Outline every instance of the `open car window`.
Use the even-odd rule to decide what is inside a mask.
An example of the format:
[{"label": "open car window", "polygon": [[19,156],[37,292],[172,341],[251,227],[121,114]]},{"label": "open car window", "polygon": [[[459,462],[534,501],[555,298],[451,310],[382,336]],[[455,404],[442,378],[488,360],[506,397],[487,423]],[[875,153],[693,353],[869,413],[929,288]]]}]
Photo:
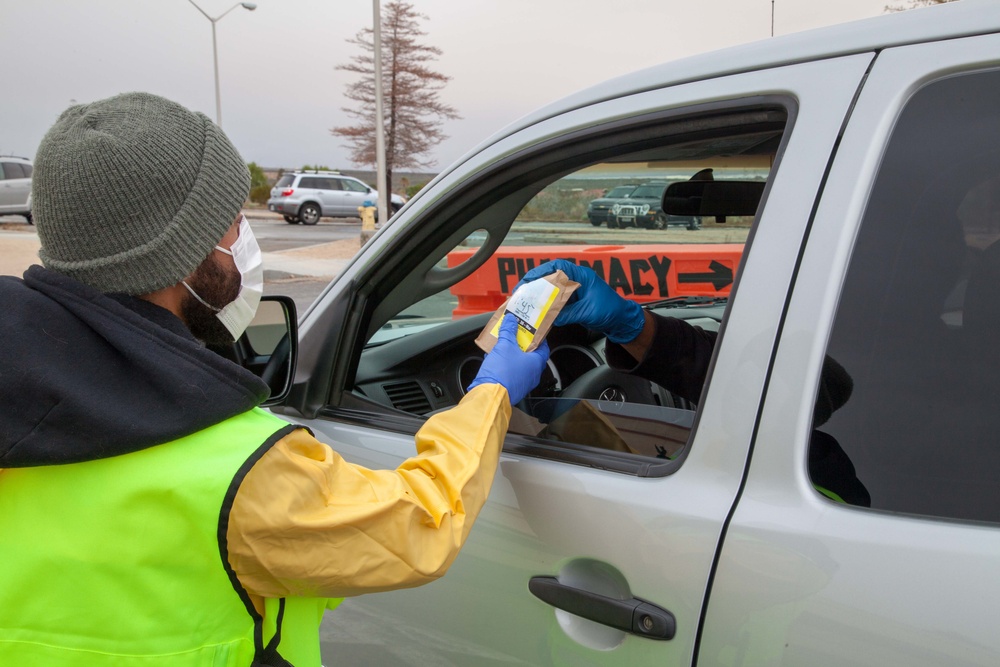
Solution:
[{"label": "open car window", "polygon": [[[679,215],[662,208],[663,194],[672,184],[696,181],[754,183],[761,194],[778,156],[789,114],[776,105],[713,115],[712,121],[669,121],[621,130],[620,141],[579,139],[576,145],[540,149],[526,159],[538,165],[497,172],[498,182],[454,215],[451,223],[439,222],[441,238],[453,239],[392,283],[383,294],[371,295],[370,326],[361,348],[352,386],[353,403],[389,415],[403,413],[421,417],[456,405],[477,373],[484,355],[473,341],[525,272],[549,259],[565,259],[591,268],[624,297],[713,333],[720,329],[756,211],[756,203],[738,215]],[[507,440],[509,445],[562,459],[568,450],[630,461],[623,468],[636,471],[636,461],[659,462],[675,460],[687,444],[698,405],[645,380],[611,369],[606,362],[604,336],[577,326],[553,328],[548,337],[552,357],[537,389],[516,409],[510,432],[524,437]]]}]

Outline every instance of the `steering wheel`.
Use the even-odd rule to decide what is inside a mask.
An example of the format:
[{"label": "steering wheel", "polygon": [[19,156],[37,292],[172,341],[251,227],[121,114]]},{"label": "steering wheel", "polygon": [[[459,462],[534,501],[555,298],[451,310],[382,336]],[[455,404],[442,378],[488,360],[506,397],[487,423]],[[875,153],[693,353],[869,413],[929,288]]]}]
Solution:
[{"label": "steering wheel", "polygon": [[562,391],[560,398],[600,400],[657,405],[650,382],[643,378],[616,370],[606,365],[602,365],[583,374]]},{"label": "steering wheel", "polygon": [[278,393],[274,390],[284,388],[284,379],[287,375],[291,348],[289,335],[286,333],[281,339],[272,353],[262,372],[260,377],[268,386],[271,390],[272,394]]}]

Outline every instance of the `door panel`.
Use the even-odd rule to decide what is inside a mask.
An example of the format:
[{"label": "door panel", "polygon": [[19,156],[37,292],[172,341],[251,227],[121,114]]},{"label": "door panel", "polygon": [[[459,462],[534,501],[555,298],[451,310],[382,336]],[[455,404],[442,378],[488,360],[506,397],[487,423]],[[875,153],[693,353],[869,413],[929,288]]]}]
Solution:
[{"label": "door panel", "polygon": [[[436,201],[502,156],[529,149],[547,139],[615,119],[669,108],[682,115],[688,106],[768,94],[796,99],[799,105],[781,161],[792,165],[784,172],[778,164],[743,267],[709,385],[684,462],[669,477],[651,478],[590,468],[523,454],[525,443],[503,454],[489,500],[458,559],[443,579],[417,589],[348,599],[323,622],[324,652],[328,663],[461,664],[688,664],[691,660],[706,587],[722,527],[742,481],[747,450],[787,285],[827,160],[851,100],[871,57],[862,55],[666,88],[607,102],[544,121],[497,143],[438,183],[441,193],[424,201]],[[528,581],[540,575],[611,597],[640,597],[674,614],[677,634],[669,641],[646,640],[555,610],[528,592]],[[319,439],[333,443],[348,460],[374,467],[394,467],[414,452],[412,436],[330,420],[308,420]],[[332,300],[338,289],[363,279],[364,271],[380,264],[378,247],[392,249],[392,239],[409,225],[436,225],[415,206],[380,235],[381,245],[371,248],[340,277],[316,308]]]},{"label": "door panel", "polygon": [[317,179],[318,183],[318,188],[315,193],[321,204],[324,216],[334,216],[343,215],[343,202],[339,190],[339,179],[330,177],[322,177]]},{"label": "door panel", "polygon": [[343,199],[345,210],[344,214],[353,217],[358,217],[358,208],[363,206],[366,201],[371,201],[373,205],[377,204],[377,198],[368,193],[366,188],[354,181],[347,179],[341,179],[342,189],[341,195]]},{"label": "door panel", "polygon": [[[995,102],[978,119],[966,113],[978,97],[995,95],[1000,37],[984,36],[887,50],[879,56],[861,93],[828,180],[802,261],[775,358],[747,482],[725,540],[706,620],[699,664],[725,665],[815,664],[994,665],[1000,662],[1000,637],[994,620],[1000,617],[1000,577],[996,576],[997,554],[1000,553],[1000,526],[962,520],[961,500],[975,497],[954,457],[964,455],[979,423],[998,413],[995,405],[955,419],[967,407],[952,397],[972,386],[975,370],[955,377],[972,321],[968,301],[982,249],[1000,235],[991,220],[975,220],[993,206],[986,195],[1000,176],[1000,136]],[[839,358],[854,380],[853,392],[840,414],[821,427],[837,438],[854,461],[860,481],[868,484],[872,509],[832,501],[814,490],[807,470],[806,454],[824,353]],[[919,132],[922,137],[944,138],[941,156],[934,153],[933,141],[913,140],[914,109],[925,109],[939,82],[952,86],[965,79],[970,92],[936,100],[938,125]],[[870,265],[883,272],[884,281],[874,280],[868,299],[847,270]],[[964,241],[946,233],[915,261],[914,245],[938,229],[964,227]],[[901,350],[931,340],[956,340],[955,344],[928,344],[923,357],[888,366]],[[926,467],[926,481],[886,484],[882,478]],[[869,409],[875,416],[864,429],[843,430],[850,415]],[[964,181],[979,197],[936,201]],[[868,230],[900,228],[881,251]],[[925,325],[889,334],[926,308],[931,314]],[[869,315],[834,328],[854,303]],[[892,414],[906,395],[929,397],[901,407],[903,420]],[[989,354],[965,355],[975,367],[990,363]],[[957,502],[934,507],[943,487]],[[996,401],[997,392],[982,393],[967,400]],[[925,439],[934,449],[930,455],[919,448]],[[957,264],[941,261],[954,250]],[[898,200],[898,206],[886,208],[881,202]],[[923,385],[934,368],[935,383]],[[991,77],[971,73],[993,69]],[[985,192],[976,190],[987,175]]]},{"label": "door panel", "polygon": [[19,180],[8,177],[3,172],[5,165],[0,165],[0,211],[13,210],[18,205],[19,189]]}]

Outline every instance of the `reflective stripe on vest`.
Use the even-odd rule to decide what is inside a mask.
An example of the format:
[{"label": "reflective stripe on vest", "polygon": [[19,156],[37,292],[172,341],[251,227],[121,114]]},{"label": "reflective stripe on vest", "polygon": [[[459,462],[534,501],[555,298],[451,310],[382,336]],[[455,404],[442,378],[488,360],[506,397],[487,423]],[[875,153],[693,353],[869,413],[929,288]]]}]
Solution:
[{"label": "reflective stripe on vest", "polygon": [[[76,464],[0,471],[0,552],[4,556],[0,591],[0,665],[47,665],[99,667],[180,665],[246,667],[259,657],[273,634],[279,601],[265,601],[265,618],[261,618],[231,570],[226,557],[226,534],[230,505],[246,473],[271,446],[296,427],[258,408],[176,441],[129,454]],[[279,652],[296,667],[319,666],[318,624],[327,600],[297,598],[286,601]]]}]

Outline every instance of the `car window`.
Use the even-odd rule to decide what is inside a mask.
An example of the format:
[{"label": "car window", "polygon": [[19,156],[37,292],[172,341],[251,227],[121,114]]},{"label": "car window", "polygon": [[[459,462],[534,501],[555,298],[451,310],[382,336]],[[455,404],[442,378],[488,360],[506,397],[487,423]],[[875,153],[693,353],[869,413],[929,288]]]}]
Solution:
[{"label": "car window", "polygon": [[289,186],[294,182],[295,176],[292,174],[283,174],[276,183],[274,187],[285,187]]},{"label": "car window", "polygon": [[634,185],[625,185],[614,187],[604,194],[604,197],[609,199],[618,198],[626,198],[637,187]]},{"label": "car window", "polygon": [[344,190],[356,192],[368,192],[368,187],[356,181],[349,179],[341,179]]},{"label": "car window", "polygon": [[299,188],[318,189],[326,189],[325,185],[327,180],[319,177],[302,177],[299,182]]},{"label": "car window", "polygon": [[827,355],[843,368],[838,398],[814,417],[817,433],[843,450],[869,494],[872,509],[960,519],[1000,522],[997,482],[1000,477],[1000,344],[1000,139],[1000,70],[952,76],[924,86],[910,98],[895,126],[870,197],[842,291]]},{"label": "car window", "polygon": [[[458,208],[458,222],[472,229],[430,266],[431,274],[465,270],[471,274],[409,304],[401,299],[423,281],[417,268],[413,278],[394,279],[391,290],[375,300],[377,328],[369,333],[355,376],[354,395],[420,416],[457,402],[481,365],[483,355],[473,341],[493,311],[500,308],[526,270],[557,257],[591,268],[622,295],[710,332],[719,331],[749,233],[754,222],[754,210],[726,217],[678,216],[664,211],[660,201],[667,186],[698,180],[750,182],[763,188],[775,163],[787,119],[785,108],[775,108],[744,122],[742,114],[711,119],[719,128],[686,130],[687,123],[622,131],[620,148],[609,152],[607,137],[579,146],[572,167],[543,151],[531,157],[541,165],[534,170],[518,165],[497,171],[498,184],[485,186],[481,198]],[[556,327],[549,335],[551,358],[540,385],[523,404],[510,429],[531,439],[643,460],[662,461],[676,458],[686,445],[698,407],[692,401],[631,375],[613,371],[606,365],[604,337],[577,327]],[[596,222],[590,204],[617,187],[637,191],[618,208],[604,209]]]},{"label": "car window", "polygon": [[17,179],[26,177],[23,169],[21,163],[10,162],[6,162],[2,165],[6,180],[7,179]]}]

